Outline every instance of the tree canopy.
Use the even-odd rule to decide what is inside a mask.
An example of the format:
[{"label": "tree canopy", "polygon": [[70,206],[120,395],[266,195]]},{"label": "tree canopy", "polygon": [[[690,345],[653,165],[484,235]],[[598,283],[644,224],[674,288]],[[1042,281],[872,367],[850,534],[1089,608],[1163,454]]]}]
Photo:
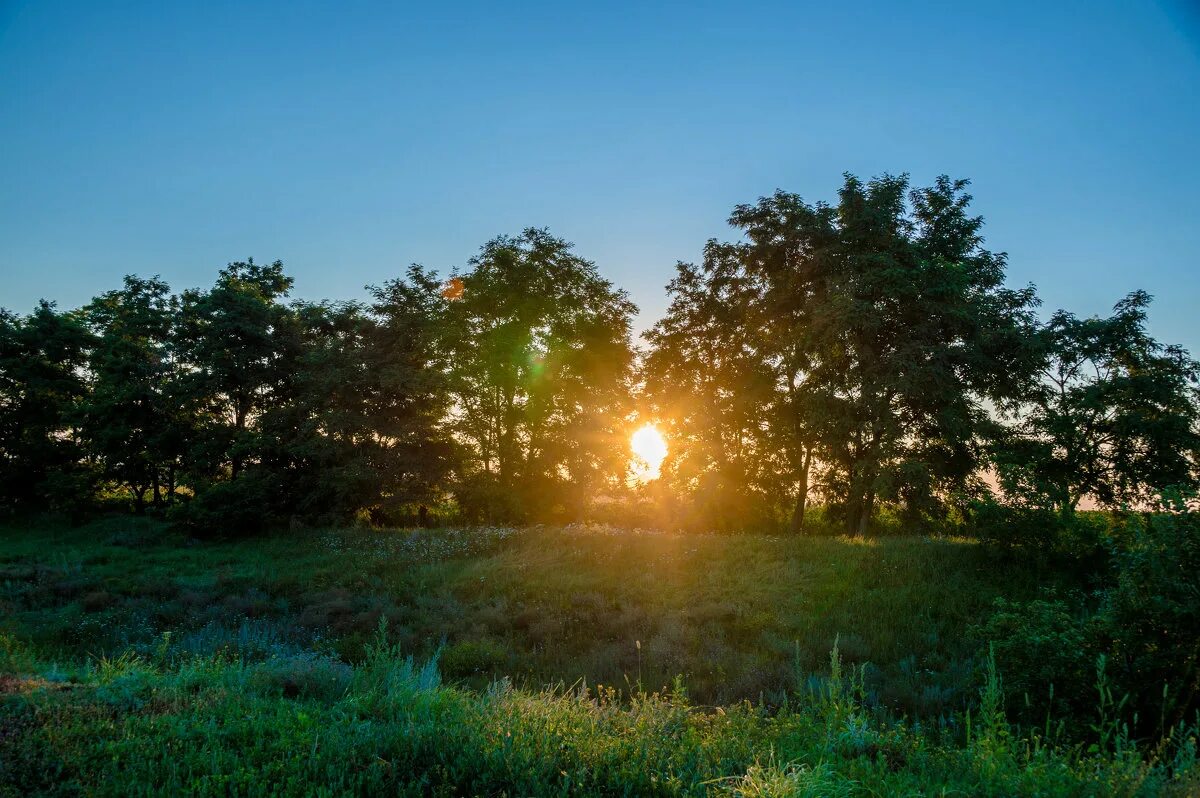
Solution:
[{"label": "tree canopy", "polygon": [[[293,280],[280,263],[233,262],[220,271],[212,287],[175,292],[160,278],[132,276],[78,310],[62,311],[45,301],[26,316],[0,311],[0,503],[6,511],[81,512],[108,502],[164,512],[195,528],[234,531],[307,523],[404,523],[451,515],[474,521],[570,521],[594,517],[601,505],[625,507],[627,522],[652,520],[686,528],[806,530],[816,505],[824,528],[866,534],[885,512],[910,528],[933,529],[964,519],[983,498],[1070,515],[1085,499],[1113,508],[1148,506],[1160,493],[1193,497],[1200,480],[1200,366],[1180,347],[1161,344],[1148,334],[1149,295],[1134,291],[1106,318],[1082,319],[1062,309],[1041,320],[1034,288],[1005,285],[1006,255],[984,248],[982,218],[971,214],[966,181],[941,177],[925,188],[890,174],[866,182],[848,174],[833,204],[781,191],[732,209],[733,241],[709,240],[699,264],[678,263],[666,312],[635,346],[633,302],[567,242],[538,227],[492,239],[446,278],[419,266],[371,288],[364,302],[290,301]],[[668,458],[651,486],[634,481],[628,442],[634,426],[655,422],[667,440]]]}]

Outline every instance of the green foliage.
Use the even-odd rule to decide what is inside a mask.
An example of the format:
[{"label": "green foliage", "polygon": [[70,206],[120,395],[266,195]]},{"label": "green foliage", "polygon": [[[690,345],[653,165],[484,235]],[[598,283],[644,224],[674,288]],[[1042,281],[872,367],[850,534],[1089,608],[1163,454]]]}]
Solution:
[{"label": "green foliage", "polygon": [[95,473],[83,459],[84,450],[79,436],[80,408],[87,391],[83,370],[90,338],[86,327],[77,313],[61,313],[45,300],[26,318],[0,309],[0,509],[29,511],[45,509],[76,514],[90,497]]},{"label": "green foliage", "polygon": [[1199,486],[1200,414],[1196,386],[1200,365],[1178,346],[1163,346],[1146,332],[1149,295],[1136,291],[1117,304],[1112,317],[1080,319],[1063,310],[1056,313],[1035,339],[1042,350],[1042,381],[1015,409],[1016,426],[998,433],[993,456],[1004,492],[1012,501],[1072,513],[1085,496],[1106,507],[1148,505],[1163,489],[1194,490]]},{"label": "green foliage", "polygon": [[[973,542],[894,537],[872,541],[791,537],[639,534],[604,528],[381,531],[348,529],[182,546],[151,520],[115,519],[79,530],[16,528],[0,534],[0,599],[10,633],[0,634],[0,794],[85,793],[310,794],[314,791],[411,794],[906,795],[951,792],[998,795],[1191,795],[1198,787],[1195,729],[1167,718],[1163,744],[1144,748],[1137,729],[1118,654],[1109,655],[1098,693],[1091,629],[1065,600],[1033,600],[1039,583],[1061,581],[1061,595],[1073,597],[1069,575],[993,560]],[[1115,625],[1179,623],[1162,663],[1182,661],[1187,584],[1170,552],[1190,539],[1182,531],[1145,527],[1149,539],[1130,550],[1127,585],[1111,601]],[[981,631],[998,596],[1006,599],[986,634],[998,636],[993,662]],[[1155,573],[1150,586],[1172,601],[1146,607],[1136,586]],[[655,694],[641,685],[671,684]],[[86,599],[102,589],[108,601]]]},{"label": "green foliage", "polygon": [[360,378],[348,386],[363,404],[354,434],[347,436],[346,445],[362,445],[364,440],[372,440],[371,459],[375,484],[369,488],[373,501],[363,503],[388,519],[413,502],[433,503],[444,496],[449,472],[460,464],[461,453],[448,428],[447,418],[451,402],[453,354],[443,343],[447,304],[435,275],[413,266],[404,280],[394,280],[372,291],[373,301],[370,310],[374,323],[368,326],[362,352],[365,368],[343,364],[341,370],[355,368]]},{"label": "green foliage", "polygon": [[1194,631],[1200,627],[1200,598],[1195,577],[1200,571],[1200,522],[1195,512],[1179,511],[1124,515],[1108,540],[1111,551],[1102,586],[1090,600],[1042,600],[1013,604],[1002,601],[980,634],[996,642],[997,658],[1017,697],[1028,701],[1024,709],[1014,704],[1024,722],[1038,723],[1040,713],[1078,724],[1094,701],[1090,672],[1098,660],[1107,663],[1101,675],[1109,704],[1120,707],[1119,723],[1137,737],[1158,740],[1193,719],[1200,707],[1200,641]]},{"label": "green foliage", "polygon": [[1111,640],[1111,661],[1119,695],[1128,695],[1145,728],[1157,725],[1159,732],[1190,720],[1200,709],[1200,634],[1200,589],[1196,578],[1200,571],[1200,513],[1175,511],[1129,517],[1124,540],[1114,554],[1115,583],[1105,592],[1099,611],[1099,621],[1106,637]]},{"label": "green foliage", "polygon": [[655,688],[683,673],[692,699],[705,705],[759,699],[778,704],[796,681],[823,670],[823,658],[837,636],[847,664],[873,663],[864,676],[873,701],[890,710],[932,720],[971,702],[975,654],[986,641],[968,628],[985,620],[996,596],[1016,601],[1036,597],[1038,582],[1075,586],[1067,572],[1040,573],[1020,563],[996,563],[972,541],[891,537],[870,543],[827,537],[799,541],[780,537],[639,533],[601,526],[535,529],[302,530],[235,541],[198,543],[169,535],[161,523],[115,518],[74,531],[17,527],[0,536],[0,596],[10,628],[47,651],[70,655],[119,653],[129,645],[149,658],[169,631],[172,656],[225,655],[253,661],[315,650],[357,661],[382,616],[407,651],[426,658],[442,645],[446,673],[478,689],[500,674],[537,686],[562,680],[623,685],[626,673]]},{"label": "green foliage", "polygon": [[[711,711],[692,706],[678,691],[635,695],[625,704],[604,687],[530,693],[499,683],[480,694],[441,684],[435,660],[420,666],[383,639],[383,630],[360,666],[335,673],[302,669],[304,687],[289,688],[297,669],[274,661],[252,664],[200,658],[164,668],[135,657],[99,661],[60,686],[31,673],[14,679],[0,700],[0,723],[21,733],[0,735],[0,790],[127,795],[158,793],[277,795],[332,794],[707,795],[752,796],[907,795],[937,791],[989,795],[1185,795],[1197,785],[1194,731],[1163,749],[1158,758],[1051,746],[1015,735],[997,705],[983,712],[969,740],[941,741],[912,728],[873,720],[852,693],[837,687],[772,712],[743,702]],[[994,675],[983,689],[985,697],[999,690]],[[835,653],[831,685],[842,682]]]},{"label": "green foliage", "polygon": [[900,503],[912,522],[943,517],[946,493],[965,489],[978,461],[973,436],[985,417],[980,397],[999,399],[1011,393],[1020,377],[1022,331],[1029,326],[1033,292],[1003,288],[1004,258],[981,249],[981,218],[967,216],[966,182],[940,178],[934,186],[910,191],[907,177],[884,177],[866,183],[847,175],[837,207],[807,205],[796,196],[781,193],[735,211],[732,221],[746,230],[751,242],[753,268],[778,296],[787,290],[795,298],[791,325],[782,333],[801,354],[806,425],[818,433],[819,459],[824,463],[823,489],[841,511],[851,532],[865,532],[878,500]]},{"label": "green foliage", "polygon": [[[701,265],[679,264],[667,315],[646,335],[650,348],[637,371],[629,297],[545,229],[494,239],[446,283],[418,266],[370,291],[368,303],[284,303],[293,284],[281,264],[229,263],[211,288],[174,295],[161,279],[133,277],[72,313],[43,302],[27,317],[0,310],[0,510],[24,516],[129,507],[152,517],[93,523],[75,531],[33,522],[0,531],[0,794],[625,794],[630,795],[1197,794],[1196,722],[1200,714],[1200,525],[1193,501],[1200,484],[1200,364],[1147,335],[1147,294],[1131,293],[1108,319],[1079,319],[1063,310],[1038,326],[1034,290],[1003,287],[1005,256],[986,251],[962,180],[911,190],[906,177],[846,178],[835,207],[781,192],[733,210],[740,243],[708,242]],[[641,416],[662,423],[672,443],[660,481],[628,485],[628,433]],[[384,524],[446,520],[572,523],[566,527],[382,530]],[[749,533],[739,537],[638,531],[642,527]],[[911,538],[913,532],[955,534],[965,525],[979,540]],[[995,468],[1000,501],[983,484],[983,466]],[[1076,512],[1086,498],[1120,513]],[[788,525],[826,538],[773,536]],[[578,521],[603,517],[635,531]],[[875,541],[865,531],[908,535]]]},{"label": "green foliage", "polygon": [[783,416],[786,397],[756,325],[749,321],[761,300],[759,286],[744,273],[741,248],[709,241],[701,268],[681,262],[667,290],[672,299],[666,316],[645,336],[651,347],[642,364],[644,385],[641,397],[670,440],[662,481],[683,500],[671,515],[673,524],[690,529],[744,530],[776,527],[791,511],[790,500],[794,492],[806,497],[808,487],[796,488],[797,469],[788,454],[790,424]]},{"label": "green foliage", "polygon": [[1010,708],[1024,724],[1035,727],[1052,718],[1056,722],[1087,717],[1092,706],[1092,695],[1088,692],[1095,660],[1096,640],[1078,604],[1056,599],[1039,599],[1027,602],[1013,602],[997,599],[994,613],[980,632],[981,636],[993,642],[993,652],[1005,677]]},{"label": "green foliage", "polygon": [[592,263],[572,253],[570,244],[532,227],[516,237],[500,237],[488,242],[462,275],[453,278],[461,288],[445,308],[445,344],[451,354],[454,404],[453,427],[466,452],[459,497],[467,516],[490,520],[577,519],[591,496],[620,485],[627,469],[633,352],[631,332],[634,307],[625,293],[600,276]]},{"label": "green foliage", "polygon": [[131,492],[137,513],[143,512],[148,490],[156,507],[165,499],[159,487],[167,487],[165,500],[174,499],[175,474],[182,466],[191,418],[186,415],[187,404],[182,401],[179,366],[172,347],[178,300],[170,295],[168,285],[157,278],[145,279],[127,276],[123,290],[109,292],[93,300],[83,311],[95,338],[88,358],[92,382],[81,412],[83,437],[103,468],[105,476]]},{"label": "green foliage", "polygon": [[1105,542],[1113,532],[1109,514],[1096,512],[1076,513],[1065,515],[1050,508],[1018,504],[1001,504],[989,498],[971,503],[969,515],[969,529],[986,547],[1037,562],[1057,557],[1084,564],[1103,558],[1105,554]]},{"label": "green foliage", "polygon": [[981,218],[968,216],[967,183],[942,177],[932,187],[910,190],[907,178],[886,176],[866,183],[847,175],[836,208],[782,192],[736,208],[730,220],[749,240],[741,245],[708,244],[702,269],[683,264],[668,289],[673,301],[666,318],[648,335],[647,388],[655,408],[670,419],[676,477],[693,494],[769,501],[794,496],[793,529],[802,528],[812,469],[819,472],[817,486],[851,533],[867,532],[881,502],[899,506],[908,527],[939,524],[953,512],[956,498],[978,489],[979,435],[989,418],[984,401],[1003,402],[1021,394],[1033,362],[1033,291],[1003,288],[1005,258],[982,249]]},{"label": "green foliage", "polygon": [[251,261],[232,263],[222,269],[215,286],[209,291],[188,291],[183,294],[179,343],[183,358],[195,368],[189,375],[190,386],[202,409],[203,444],[193,456],[195,466],[212,475],[227,467],[235,480],[256,444],[255,418],[271,406],[285,386],[290,368],[289,353],[282,344],[288,323],[286,309],[276,301],[286,296],[293,282],[278,261],[266,266]]},{"label": "green foliage", "polygon": [[[61,313],[45,302],[27,317],[0,313],[0,510],[23,513],[152,508],[199,533],[230,534],[310,526],[446,520],[562,523],[602,519],[699,531],[811,531],[955,533],[988,487],[984,467],[993,468],[1019,534],[990,506],[977,509],[974,521],[984,536],[1026,551],[1083,530],[1066,519],[1086,497],[1110,508],[1143,506],[1160,491],[1200,489],[1199,366],[1182,349],[1157,343],[1147,332],[1148,295],[1134,291],[1105,319],[1079,319],[1064,311],[1037,325],[1034,290],[1004,287],[1005,256],[983,249],[982,219],[970,215],[967,182],[940,177],[932,186],[912,189],[906,176],[861,181],[847,174],[836,204],[812,203],[784,191],[735,208],[729,220],[744,238],[734,243],[707,242],[701,265],[679,264],[666,315],[646,335],[649,348],[639,363],[633,340],[634,304],[565,241],[540,228],[494,239],[444,283],[419,265],[369,291],[367,303],[286,302],[294,282],[280,263],[230,262],[211,287],[174,294],[160,279],[131,276],[78,311]],[[637,420],[657,421],[671,440],[661,478],[649,486],[630,483],[629,436]],[[1065,516],[1059,530],[1042,509]]]},{"label": "green foliage", "polygon": [[253,471],[230,481],[209,480],[197,483],[198,490],[195,498],[168,516],[193,530],[212,535],[246,534],[263,532],[279,522],[279,514],[288,496],[280,490],[284,485],[273,484],[269,474]]}]

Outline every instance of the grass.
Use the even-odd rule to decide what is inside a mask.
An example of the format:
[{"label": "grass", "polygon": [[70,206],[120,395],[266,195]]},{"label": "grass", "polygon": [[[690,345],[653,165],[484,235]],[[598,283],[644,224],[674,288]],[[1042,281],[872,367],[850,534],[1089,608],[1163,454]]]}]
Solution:
[{"label": "grass", "polygon": [[1049,585],[1067,586],[1066,577],[995,562],[968,539],[887,538],[874,541],[821,538],[700,536],[625,533],[603,528],[395,531],[335,530],[238,542],[198,544],[169,536],[159,526],[120,519],[77,530],[11,529],[0,532],[0,603],[10,632],[50,656],[65,658],[152,646],[166,630],[195,653],[213,650],[222,639],[237,650],[288,643],[356,661],[382,617],[388,618],[396,643],[420,658],[442,649],[441,666],[448,679],[478,688],[505,676],[528,688],[576,680],[623,685],[627,679],[656,689],[682,674],[695,701],[715,705],[745,699],[777,704],[793,685],[796,668],[818,673],[836,637],[848,662],[869,663],[867,681],[874,700],[901,713],[931,717],[963,707],[974,694],[981,644],[970,628],[989,614],[995,598],[1028,599]]},{"label": "grass", "polygon": [[642,534],[594,527],[415,531],[327,530],[239,542],[197,542],[174,536],[154,523],[116,518],[79,529],[10,527],[0,534],[0,792],[127,795],[168,792],[215,794],[754,795],[1190,795],[1200,791],[1193,739],[1181,730],[1170,745],[1141,754],[1118,734],[1093,751],[1008,725],[998,704],[998,681],[976,632],[998,596],[1013,600],[1079,587],[1064,575],[994,561],[971,541],[893,537],[875,541]]}]

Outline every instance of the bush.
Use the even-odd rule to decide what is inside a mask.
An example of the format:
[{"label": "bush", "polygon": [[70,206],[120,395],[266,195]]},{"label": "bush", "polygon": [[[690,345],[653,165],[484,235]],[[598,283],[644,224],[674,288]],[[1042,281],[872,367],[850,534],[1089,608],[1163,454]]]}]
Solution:
[{"label": "bush", "polygon": [[997,602],[997,611],[982,628],[982,636],[994,643],[998,663],[1011,689],[1010,700],[1030,700],[1026,718],[1037,723],[1037,713],[1049,710],[1080,728],[1094,721],[1096,710],[1095,664],[1103,658],[1105,665],[1099,677],[1124,710],[1122,719],[1136,736],[1158,739],[1195,718],[1200,709],[1200,569],[1200,516],[1194,512],[1178,510],[1118,516],[1108,538],[1109,556],[1103,586],[1090,606],[1084,601],[1039,600],[1023,603]]},{"label": "bush", "polygon": [[1093,679],[1095,656],[1099,648],[1089,619],[1080,607],[1059,599],[1051,599],[1022,603],[996,599],[994,613],[976,634],[991,643],[998,669],[1004,678],[1010,714],[1022,723],[1039,726],[1049,718],[1057,720],[1087,718],[1094,703]]},{"label": "bush", "polygon": [[1200,710],[1200,514],[1193,512],[1163,512],[1127,517],[1122,530],[1125,543],[1113,552],[1114,584],[1105,592],[1098,616],[1104,635],[1108,638],[1113,675],[1141,715],[1142,724],[1155,724],[1161,730],[1193,719]]},{"label": "bush", "polygon": [[502,682],[481,694],[441,684],[435,660],[420,666],[387,643],[382,628],[365,661],[354,669],[318,658],[278,660],[251,666],[219,658],[187,660],[174,667],[153,666],[131,655],[97,663],[67,689],[19,688],[0,701],[0,795],[52,794],[325,795],[612,795],[797,797],[855,795],[1193,795],[1198,782],[1194,728],[1147,756],[1135,752],[1047,745],[1011,729],[998,705],[999,683],[991,669],[982,693],[983,707],[959,739],[875,718],[862,703],[860,674],[842,672],[836,651],[824,690],[772,712],[745,702],[705,712],[690,704],[682,688],[618,700],[612,687],[524,691]]},{"label": "bush", "polygon": [[503,522],[522,520],[524,516],[521,504],[517,496],[500,485],[497,477],[491,473],[482,472],[463,478],[456,487],[455,494],[463,520],[469,523],[480,523]]},{"label": "bush", "polygon": [[1081,512],[1065,515],[1046,508],[1030,506],[1001,504],[991,500],[975,502],[969,510],[969,529],[980,542],[991,549],[1005,553],[1044,559],[1052,557],[1065,557],[1079,561],[1095,561],[1104,557],[1104,542],[1110,535],[1108,513]]},{"label": "bush", "polygon": [[247,474],[234,481],[212,483],[197,492],[195,498],[187,503],[172,508],[171,517],[193,531],[206,534],[251,534],[263,531],[271,522],[270,508],[274,492],[271,485],[256,476]]},{"label": "bush", "polygon": [[278,692],[283,698],[309,698],[328,703],[338,700],[346,693],[354,674],[353,669],[346,664],[328,656],[310,652],[305,652],[287,656],[273,657],[252,670],[250,681],[252,686]]}]

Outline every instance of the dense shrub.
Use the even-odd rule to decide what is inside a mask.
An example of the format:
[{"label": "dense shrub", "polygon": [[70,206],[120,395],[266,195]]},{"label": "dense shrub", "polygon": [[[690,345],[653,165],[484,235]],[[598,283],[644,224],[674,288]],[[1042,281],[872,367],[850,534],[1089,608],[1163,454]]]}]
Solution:
[{"label": "dense shrub", "polygon": [[981,634],[994,642],[998,662],[1010,688],[1010,703],[1028,698],[1031,703],[1023,718],[1034,722],[1050,708],[1057,717],[1073,720],[1078,728],[1094,721],[1099,680],[1122,708],[1122,720],[1137,737],[1156,739],[1200,713],[1200,545],[1200,514],[1181,510],[1117,516],[1107,541],[1110,559],[1102,575],[1103,586],[1094,596],[1015,603],[1000,601]]},{"label": "dense shrub", "polygon": [[469,523],[518,521],[524,518],[526,511],[517,495],[513,491],[504,489],[495,475],[482,472],[469,475],[462,479],[456,487],[455,495],[462,518]]},{"label": "dense shrub", "polygon": [[190,501],[172,508],[171,517],[187,528],[197,532],[214,535],[251,533],[260,532],[279,522],[272,512],[272,487],[266,480],[248,475],[237,480],[226,482],[214,482]]},{"label": "dense shrub", "polygon": [[989,642],[1004,679],[1010,710],[1016,719],[1027,725],[1042,725],[1048,718],[1056,722],[1074,719],[1073,730],[1083,729],[1094,705],[1094,664],[1098,646],[1093,629],[1079,603],[1052,598],[1019,603],[997,598],[994,613],[978,634]]},{"label": "dense shrub", "polygon": [[1087,568],[1105,556],[1104,542],[1111,534],[1111,515],[1107,513],[1089,512],[1062,513],[1045,507],[1001,503],[991,500],[973,502],[968,517],[968,529],[984,545],[998,552],[1044,561],[1054,557],[1071,559],[1080,567]]},{"label": "dense shrub", "polygon": [[1125,542],[1113,552],[1114,583],[1104,594],[1097,620],[1110,644],[1110,663],[1121,690],[1130,695],[1133,707],[1141,711],[1141,723],[1167,727],[1193,718],[1200,709],[1200,512],[1167,512],[1129,516],[1123,527]]}]

